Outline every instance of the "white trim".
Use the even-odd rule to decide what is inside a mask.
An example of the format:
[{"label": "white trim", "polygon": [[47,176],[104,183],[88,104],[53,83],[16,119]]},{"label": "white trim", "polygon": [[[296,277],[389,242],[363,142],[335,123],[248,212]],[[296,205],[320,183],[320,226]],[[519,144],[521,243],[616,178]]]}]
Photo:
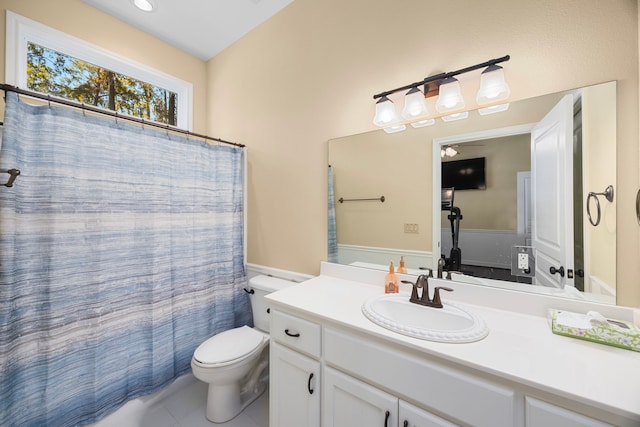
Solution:
[{"label": "white trim", "polygon": [[531,232],[531,171],[522,171],[517,173],[517,233],[520,235],[526,235],[530,240]]},{"label": "white trim", "polygon": [[432,263],[430,252],[426,251],[386,248],[354,245],[338,244],[338,263],[348,265],[357,265],[368,264],[381,265],[385,270],[388,269],[390,260],[394,260],[396,268],[399,264],[400,257],[403,256],[408,269],[418,270],[421,267],[429,268]]},{"label": "white trim", "polygon": [[255,276],[260,274],[288,280],[295,282],[303,282],[307,280],[311,279],[316,276],[296,272],[260,265],[247,263],[246,265],[248,278],[250,279]]},{"label": "white trim", "polygon": [[27,52],[27,43],[32,42],[42,46],[116,72],[121,73],[164,89],[177,93],[177,127],[191,131],[193,127],[193,85],[185,81],[104,49],[98,46],[49,27],[7,10],[6,15],[6,42],[5,75],[6,83],[25,89],[27,88],[26,74]]},{"label": "white trim", "polygon": [[441,216],[437,214],[436,208],[441,206],[441,157],[440,153],[442,145],[458,144],[482,140],[530,133],[535,123],[486,130],[438,138],[434,138],[432,146],[433,150],[432,185],[432,204],[434,211],[434,215],[432,215],[432,268],[437,270],[437,263],[441,255]]}]

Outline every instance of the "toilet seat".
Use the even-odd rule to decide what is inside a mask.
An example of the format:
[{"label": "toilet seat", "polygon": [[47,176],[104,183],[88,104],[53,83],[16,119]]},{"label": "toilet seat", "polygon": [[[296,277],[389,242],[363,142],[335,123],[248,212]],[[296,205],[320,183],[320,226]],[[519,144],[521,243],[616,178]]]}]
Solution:
[{"label": "toilet seat", "polygon": [[200,345],[195,351],[193,357],[194,361],[201,365],[213,367],[226,365],[237,362],[251,355],[257,350],[261,348],[263,343],[269,339],[266,335],[254,329],[247,326],[236,328],[222,332],[210,338]]}]

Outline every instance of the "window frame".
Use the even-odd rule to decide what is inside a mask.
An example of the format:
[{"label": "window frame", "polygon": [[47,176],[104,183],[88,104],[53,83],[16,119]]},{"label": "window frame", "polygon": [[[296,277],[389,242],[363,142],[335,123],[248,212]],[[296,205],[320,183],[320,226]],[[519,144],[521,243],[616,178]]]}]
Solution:
[{"label": "window frame", "polygon": [[177,127],[191,131],[193,130],[193,84],[157,70],[60,31],[54,29],[7,10],[6,15],[6,38],[5,75],[6,83],[23,89],[27,89],[27,54],[29,42],[45,47],[117,73],[123,74],[177,94]]}]

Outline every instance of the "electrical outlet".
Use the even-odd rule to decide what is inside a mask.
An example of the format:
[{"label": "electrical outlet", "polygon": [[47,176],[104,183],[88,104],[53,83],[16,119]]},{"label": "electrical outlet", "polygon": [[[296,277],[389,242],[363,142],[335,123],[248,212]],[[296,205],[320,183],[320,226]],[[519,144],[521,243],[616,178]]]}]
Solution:
[{"label": "electrical outlet", "polygon": [[531,277],[535,277],[535,251],[533,247],[529,246],[512,246],[510,259],[511,263],[511,274],[514,276]]},{"label": "electrical outlet", "polygon": [[405,223],[404,226],[404,233],[417,234],[419,233],[419,225],[417,224],[413,224]]},{"label": "electrical outlet", "polygon": [[528,254],[526,253],[518,253],[518,269],[521,270],[527,270],[529,267],[529,263]]}]

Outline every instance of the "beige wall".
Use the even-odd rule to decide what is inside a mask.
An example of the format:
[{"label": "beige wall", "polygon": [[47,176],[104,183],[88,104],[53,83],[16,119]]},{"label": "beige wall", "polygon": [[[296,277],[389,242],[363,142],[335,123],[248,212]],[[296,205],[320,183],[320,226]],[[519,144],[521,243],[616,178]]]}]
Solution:
[{"label": "beige wall", "polygon": [[[87,5],[79,0],[1,0],[0,8],[0,82],[5,83],[5,44],[6,26],[5,15],[8,10],[70,35],[99,46],[116,54],[133,60],[193,84],[193,131],[197,133],[206,133],[207,108],[206,95],[206,63],[148,35]],[[0,115],[4,110],[4,103],[0,103]]]},{"label": "beige wall", "polygon": [[[616,153],[606,148],[614,143],[616,138],[616,113],[601,107],[615,100],[615,90],[610,87],[590,87],[584,91],[582,100],[583,136],[583,165],[594,173],[585,174],[584,188],[585,198],[589,192],[603,192],[607,186],[613,184],[610,180],[610,172],[616,168]],[[616,259],[616,235],[617,231],[616,218],[618,201],[615,186],[613,202],[609,202],[602,196],[598,196],[601,210],[601,219],[598,226],[592,226],[587,218],[586,205],[583,209],[585,246],[591,254],[587,258],[590,263],[588,270],[591,275],[615,287],[616,280],[615,270],[609,267]],[[596,205],[592,200],[590,210],[594,222],[597,218]]]},{"label": "beige wall", "polygon": [[[460,208],[463,216],[460,226],[463,229],[502,230],[517,231],[517,173],[531,170],[531,142],[529,133],[507,137],[495,138],[467,144],[458,147],[459,154],[449,160],[460,160],[481,157],[485,157],[486,183],[486,190],[455,191],[455,205]],[[442,213],[442,226],[446,228],[450,226],[446,213]]]},{"label": "beige wall", "polygon": [[[380,1],[298,0],[206,64],[75,0],[2,0],[1,13],[7,9],[193,83],[194,87],[194,130],[249,145],[248,262],[314,274],[318,272],[320,260],[326,260],[326,186],[327,140],[372,130],[373,94],[443,71],[449,71],[509,53],[512,58],[505,66],[514,100],[610,80],[618,80],[618,265],[619,303],[640,306],[640,242],[634,207],[640,157],[638,146],[638,1],[620,0],[605,2],[594,0],[515,2],[509,0],[430,2],[419,0]],[[4,18],[0,22],[0,80],[4,81]]]},{"label": "beige wall", "polygon": [[421,0],[376,1],[366,0],[298,0],[208,63],[210,133],[238,140],[249,145],[250,183],[249,193],[248,262],[314,274],[327,253],[326,184],[326,140],[372,130],[373,94],[421,79],[438,72],[453,70],[510,53],[512,59],[505,65],[513,100],[618,79],[618,186],[620,197],[618,206],[619,302],[629,305],[640,305],[638,228],[633,207],[638,179],[638,21],[637,0],[619,0],[604,2],[593,0],[514,2],[510,0],[429,2]]}]

